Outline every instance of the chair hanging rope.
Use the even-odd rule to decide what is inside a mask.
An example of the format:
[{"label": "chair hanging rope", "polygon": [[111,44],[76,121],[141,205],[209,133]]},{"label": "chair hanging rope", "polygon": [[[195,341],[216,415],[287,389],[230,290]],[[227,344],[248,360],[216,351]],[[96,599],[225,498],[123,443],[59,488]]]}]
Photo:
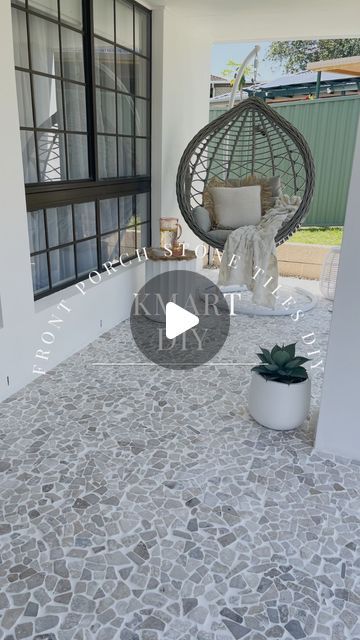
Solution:
[{"label": "chair hanging rope", "polygon": [[222,251],[226,240],[200,227],[194,213],[196,207],[203,206],[204,190],[211,179],[215,178],[241,186],[241,181],[255,176],[267,180],[276,177],[280,177],[281,189],[283,194],[300,196],[301,202],[293,217],[281,227],[275,239],[277,245],[286,241],[299,227],[307,214],[313,193],[315,174],[313,159],[308,144],[300,132],[284,118],[262,100],[256,97],[249,97],[204,127],[187,146],[180,161],[177,177],[177,197],[180,210],[185,220],[194,233],[205,243]]}]

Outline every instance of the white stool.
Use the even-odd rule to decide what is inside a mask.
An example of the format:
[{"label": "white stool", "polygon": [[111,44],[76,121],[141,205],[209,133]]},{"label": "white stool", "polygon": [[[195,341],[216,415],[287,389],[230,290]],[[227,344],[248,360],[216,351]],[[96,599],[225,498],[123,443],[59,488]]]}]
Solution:
[{"label": "white stool", "polygon": [[322,270],[319,283],[321,292],[324,297],[330,300],[334,300],[335,294],[337,276],[339,264],[341,248],[337,246],[331,248],[329,252],[326,256],[323,263]]}]

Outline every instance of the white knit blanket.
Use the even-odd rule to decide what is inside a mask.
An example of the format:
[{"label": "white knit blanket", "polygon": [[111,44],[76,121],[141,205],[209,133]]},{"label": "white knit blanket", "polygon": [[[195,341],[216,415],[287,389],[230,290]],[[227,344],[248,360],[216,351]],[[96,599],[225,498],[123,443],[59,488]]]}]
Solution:
[{"label": "white knit blanket", "polygon": [[[218,286],[239,285],[246,285],[247,289],[253,292],[253,302],[258,305],[274,308],[276,299],[272,293],[278,284],[278,269],[275,240],[276,234],[285,221],[294,215],[300,204],[301,198],[297,196],[290,196],[283,195],[276,199],[274,207],[267,211],[257,226],[243,226],[231,232],[226,241],[221,262],[218,282]],[[272,278],[267,287],[263,285]]]}]

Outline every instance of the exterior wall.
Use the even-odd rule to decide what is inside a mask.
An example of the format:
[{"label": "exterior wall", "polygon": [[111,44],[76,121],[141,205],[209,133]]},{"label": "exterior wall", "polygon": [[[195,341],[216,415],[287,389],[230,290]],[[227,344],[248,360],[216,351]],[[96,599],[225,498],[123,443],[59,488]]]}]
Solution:
[{"label": "exterior wall", "polygon": [[[102,333],[128,317],[134,291],[141,286],[144,278],[144,265],[132,265],[107,278],[103,277],[101,284],[87,288],[89,293],[84,296],[73,286],[61,292],[34,303],[32,287],[24,185],[22,166],[14,67],[10,2],[6,1],[0,5],[0,40],[1,44],[0,77],[3,90],[3,98],[0,103],[0,137],[1,141],[0,166],[1,217],[0,252],[0,269],[1,277],[0,296],[2,325],[0,329],[0,401],[34,379],[33,368],[35,351],[40,348],[50,351],[48,362],[38,359],[36,365],[51,368],[93,340]],[[53,313],[64,319],[61,329],[54,330],[56,339],[53,344],[46,347],[41,340],[42,333],[49,329],[48,321]],[[65,300],[70,312],[55,308],[61,299]]]},{"label": "exterior wall", "polygon": [[[1,275],[0,298],[0,401],[34,379],[33,364],[50,369],[129,316],[133,295],[143,284],[145,275],[144,265],[136,263],[120,269],[111,276],[103,275],[101,283],[92,286],[87,280],[86,287],[88,292],[85,296],[73,285],[61,292],[47,297],[35,303],[33,299],[25,198],[17,107],[13,53],[10,0],[5,0],[0,7],[0,40],[1,44],[0,77],[4,98],[0,104],[0,136],[3,151],[0,155],[0,188],[2,196],[0,247],[0,271]],[[158,231],[160,215],[178,215],[175,188],[177,166],[185,144],[207,120],[210,65],[210,42],[173,11],[158,9],[153,13],[153,164],[153,245],[159,241]],[[41,340],[42,333],[48,330],[52,313],[62,318],[61,328],[56,330],[54,343],[46,347]],[[183,238],[193,246],[199,242],[184,224]],[[193,103],[187,99],[188,91],[181,89],[189,86],[189,69],[194,82],[191,91],[195,99]],[[49,351],[48,361],[33,358],[38,349]],[[56,308],[63,299],[71,312]],[[187,33],[187,47],[184,47],[183,33]]]},{"label": "exterior wall", "polygon": [[[344,224],[349,186],[354,155],[355,137],[360,111],[360,96],[349,97],[331,98],[324,100],[302,101],[286,103],[271,103],[271,107],[284,117],[302,132],[308,142],[313,154],[316,174],[315,192],[308,215],[305,222],[305,226],[340,226]],[[219,116],[226,110],[210,109],[210,121]]]},{"label": "exterior wall", "polygon": [[359,335],[360,327],[359,268],[359,249],[360,227],[359,205],[360,199],[360,126],[357,133],[353,170],[351,179],[340,262],[326,365],[324,384],[316,437],[316,448],[352,458],[360,459],[359,381],[360,341]]},{"label": "exterior wall", "polygon": [[[102,279],[101,283],[92,287],[87,284],[88,294],[82,295],[74,286],[35,303],[33,299],[25,198],[16,97],[10,10],[10,3],[4,2],[0,9],[0,40],[2,44],[2,54],[0,58],[0,76],[5,98],[0,102],[0,138],[2,142],[2,151],[0,155],[0,190],[2,195],[1,210],[0,263],[1,283],[0,292],[2,324],[0,331],[0,396],[1,400],[34,379],[33,368],[35,352],[40,348],[50,351],[48,363],[37,359],[37,365],[51,368],[128,316],[134,290],[141,286],[144,276],[144,267],[140,265],[126,267],[120,272]],[[42,332],[49,330],[48,322],[53,313],[65,320],[61,329],[54,330],[55,342],[47,348],[41,341]],[[67,308],[71,308],[71,312],[56,308],[62,298],[66,301]]]},{"label": "exterior wall", "polygon": [[229,84],[224,85],[226,84],[218,85],[220,84],[215,84],[213,88],[212,97],[215,97],[223,94],[229,91]]}]

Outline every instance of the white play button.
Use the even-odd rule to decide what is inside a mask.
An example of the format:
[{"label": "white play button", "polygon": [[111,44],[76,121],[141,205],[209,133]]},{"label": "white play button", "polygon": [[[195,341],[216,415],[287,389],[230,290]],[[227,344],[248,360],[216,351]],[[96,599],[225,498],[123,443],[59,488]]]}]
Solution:
[{"label": "white play button", "polygon": [[166,303],[166,338],[173,339],[199,324],[199,318],[173,302]]}]

